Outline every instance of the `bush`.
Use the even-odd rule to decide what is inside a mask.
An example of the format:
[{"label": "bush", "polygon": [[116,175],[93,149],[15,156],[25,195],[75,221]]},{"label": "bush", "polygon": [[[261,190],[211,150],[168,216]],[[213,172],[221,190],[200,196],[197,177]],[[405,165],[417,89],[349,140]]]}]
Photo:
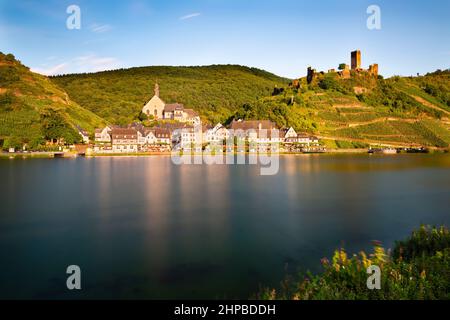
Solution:
[{"label": "bush", "polygon": [[418,257],[431,256],[450,247],[450,233],[448,229],[444,227],[436,228],[431,228],[428,226],[422,226],[419,230],[413,231],[411,237],[404,241],[398,241],[393,252],[393,259],[400,259],[406,261],[411,261]]},{"label": "bush", "polygon": [[332,89],[336,90],[340,87],[339,83],[335,77],[330,75],[326,75],[323,79],[319,81],[319,87],[325,90],[329,90]]},{"label": "bush", "polygon": [[16,150],[18,150],[22,148],[23,144],[22,140],[18,137],[12,136],[10,137],[6,138],[3,144],[3,150],[7,151],[11,148],[13,148]]},{"label": "bush", "polygon": [[5,56],[5,60],[10,62],[14,62],[15,60],[15,56],[12,54],[8,54]]},{"label": "bush", "polygon": [[[408,299],[450,299],[450,233],[446,227],[434,228],[423,226],[404,241],[397,242],[392,255],[389,255],[379,243],[375,243],[373,253],[369,255],[363,252],[349,257],[344,249],[337,250],[330,262],[327,258],[321,261],[325,271],[319,275],[314,275],[310,273],[302,274],[298,277],[287,277],[280,290],[270,289],[265,289],[257,296],[261,299],[284,299],[307,300],[332,299],[387,299],[391,300]],[[377,265],[381,271],[381,290],[368,290],[366,283],[368,275],[367,268],[372,265]]]}]

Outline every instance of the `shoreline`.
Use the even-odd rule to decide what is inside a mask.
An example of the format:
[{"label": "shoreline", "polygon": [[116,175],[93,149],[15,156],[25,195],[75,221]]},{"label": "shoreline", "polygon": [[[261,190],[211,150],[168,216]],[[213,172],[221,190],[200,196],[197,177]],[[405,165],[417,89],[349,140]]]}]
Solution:
[{"label": "shoreline", "polygon": [[[0,159],[44,159],[72,159],[80,157],[87,158],[125,157],[145,157],[172,156],[172,152],[156,152],[134,153],[100,153],[89,155],[83,155],[75,153],[47,152],[12,153],[0,152]],[[275,153],[281,156],[317,155],[335,155],[339,154],[356,155],[369,154],[369,149],[366,148],[362,149],[332,149],[321,152],[283,152]],[[388,154],[378,153],[377,155],[391,156],[407,154],[442,154],[449,153],[449,149],[429,149],[429,153],[410,153],[402,152],[395,154]],[[242,155],[260,155],[257,153],[248,153],[250,152],[240,153],[235,152],[231,153],[225,153],[221,154],[224,156],[235,155],[233,156]],[[185,155],[196,156],[204,156],[209,154],[199,153],[188,153]]]}]

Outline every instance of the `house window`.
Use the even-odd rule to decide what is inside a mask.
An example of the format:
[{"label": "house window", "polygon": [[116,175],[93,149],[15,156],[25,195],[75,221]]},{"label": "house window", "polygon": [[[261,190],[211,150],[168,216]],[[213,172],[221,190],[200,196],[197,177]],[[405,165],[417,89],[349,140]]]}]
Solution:
[{"label": "house window", "polygon": [[154,112],[154,116],[157,116],[157,109],[155,109]]}]

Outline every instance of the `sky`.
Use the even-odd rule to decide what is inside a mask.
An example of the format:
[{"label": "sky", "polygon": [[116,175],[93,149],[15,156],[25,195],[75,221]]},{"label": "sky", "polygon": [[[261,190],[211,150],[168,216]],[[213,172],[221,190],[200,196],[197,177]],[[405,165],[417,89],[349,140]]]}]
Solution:
[{"label": "sky", "polygon": [[[245,0],[22,0],[0,0],[0,51],[13,54],[34,71],[48,75],[97,71],[131,67],[158,65],[190,65],[237,64],[260,68],[290,78],[305,76],[308,65],[320,70],[335,68],[341,63],[350,64],[350,52],[356,49],[362,50],[362,64],[366,69],[370,63],[378,63],[382,76],[414,75],[450,67],[450,0],[419,1],[415,0]],[[371,30],[366,26],[371,14],[366,11],[370,5],[377,5],[380,9],[381,29]],[[66,9],[71,5],[77,5],[80,9],[81,29],[67,29],[67,21],[71,15]]]}]

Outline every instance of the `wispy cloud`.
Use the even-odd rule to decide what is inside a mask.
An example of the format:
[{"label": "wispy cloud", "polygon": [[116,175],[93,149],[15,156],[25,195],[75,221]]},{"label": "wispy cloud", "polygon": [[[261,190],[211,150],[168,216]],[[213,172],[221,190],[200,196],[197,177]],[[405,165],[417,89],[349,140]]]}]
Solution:
[{"label": "wispy cloud", "polygon": [[183,16],[178,19],[180,20],[186,20],[191,19],[197,17],[201,15],[201,13],[200,13],[196,12],[198,13],[193,13],[186,15]]},{"label": "wispy cloud", "polygon": [[32,71],[38,73],[49,76],[67,73],[83,73],[96,72],[108,70],[116,69],[120,67],[121,63],[117,58],[111,57],[100,57],[94,54],[89,55],[79,56],[74,58],[70,60],[56,65],[48,67],[41,67],[31,68]]},{"label": "wispy cloud", "polygon": [[120,62],[117,58],[111,57],[99,57],[95,55],[88,55],[86,56],[81,56],[74,59],[73,60],[74,65],[82,72],[96,72],[106,70],[114,69],[119,67]]},{"label": "wispy cloud", "polygon": [[60,74],[65,72],[63,71],[67,68],[68,64],[69,63],[62,63],[51,67],[45,68],[39,67],[31,68],[31,71],[48,76]]},{"label": "wispy cloud", "polygon": [[112,28],[113,27],[108,24],[92,24],[89,28],[92,32],[97,33],[102,33],[110,31]]}]

